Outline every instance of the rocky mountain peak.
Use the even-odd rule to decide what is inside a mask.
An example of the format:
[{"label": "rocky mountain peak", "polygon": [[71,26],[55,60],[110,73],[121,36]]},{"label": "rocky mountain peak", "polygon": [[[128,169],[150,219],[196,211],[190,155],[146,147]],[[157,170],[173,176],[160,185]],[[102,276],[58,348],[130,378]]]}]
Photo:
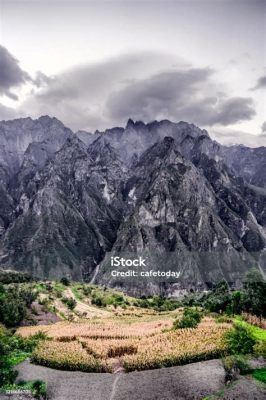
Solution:
[{"label": "rocky mountain peak", "polygon": [[130,117],[127,122],[125,130],[126,128],[126,130],[133,129],[138,129],[145,128],[147,126],[144,122],[140,121],[136,121],[134,122]]},{"label": "rocky mountain peak", "polygon": [[51,117],[47,115],[42,115],[44,116],[41,116],[35,121],[39,122],[43,127],[51,126],[49,125],[55,124],[62,127],[63,125],[63,123],[55,117]]},{"label": "rocky mountain peak", "polygon": [[102,134],[98,131],[98,130],[93,133],[88,132],[83,130],[79,130],[76,132],[76,136],[86,144],[86,146],[88,146]]},{"label": "rocky mountain peak", "polygon": [[[0,122],[0,165],[5,166],[12,175],[16,174],[23,163],[25,157],[35,158],[34,162],[38,168],[38,157],[33,156],[38,154],[36,146],[32,147],[33,142],[40,147],[39,153],[44,153],[41,159],[40,166],[43,166],[45,161],[50,158],[57,151],[61,148],[67,139],[73,135],[72,131],[64,126],[58,119],[47,116],[43,116],[38,119],[34,120],[30,118],[25,118],[8,121]],[[27,152],[28,147],[30,147],[29,151]]]},{"label": "rocky mountain peak", "polygon": [[156,143],[150,148],[143,153],[138,162],[136,166],[145,166],[149,168],[162,163],[162,162],[166,163],[170,163],[177,159],[182,163],[182,157],[178,150],[177,144],[174,138],[166,136],[163,140]]},{"label": "rocky mountain peak", "polygon": [[[0,122],[0,254],[6,255],[1,260],[2,264],[31,272],[42,277],[59,278],[68,273],[73,279],[89,281],[99,271],[94,281],[125,290],[135,295],[172,293],[180,289],[206,287],[206,282],[214,282],[223,278],[238,285],[246,272],[255,265],[265,268],[266,263],[261,256],[265,255],[266,235],[266,180],[265,148],[251,149],[241,146],[225,147],[212,140],[206,131],[184,121],[176,123],[167,120],[147,122],[128,120],[125,128],[116,127],[92,134],[85,131],[79,131],[75,134],[55,118],[43,116],[36,120],[30,118]],[[110,256],[129,252],[145,254],[149,259],[148,268],[169,269],[180,272],[179,280],[130,280],[112,279],[110,273]]]},{"label": "rocky mountain peak", "polygon": [[133,120],[130,118],[129,118],[126,125],[126,129],[128,129],[134,127],[134,125],[135,125]]},{"label": "rocky mountain peak", "polygon": [[88,148],[88,152],[94,162],[99,162],[108,164],[111,161],[118,159],[118,156],[114,149],[111,145],[107,138],[103,135],[101,135],[91,144],[90,144]]}]

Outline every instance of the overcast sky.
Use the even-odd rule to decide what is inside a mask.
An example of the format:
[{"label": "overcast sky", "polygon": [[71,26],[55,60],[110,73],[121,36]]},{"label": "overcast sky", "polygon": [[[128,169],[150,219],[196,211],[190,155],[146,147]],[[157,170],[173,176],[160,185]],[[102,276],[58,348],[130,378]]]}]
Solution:
[{"label": "overcast sky", "polygon": [[36,117],[46,114],[57,117],[74,130],[83,129],[92,131],[117,125],[124,126],[129,117],[147,122],[156,119],[185,120],[207,129],[213,137],[224,143],[243,143],[253,146],[266,145],[266,0],[162,0],[125,0],[121,1],[107,0],[58,0],[0,1],[0,120],[28,116]]}]

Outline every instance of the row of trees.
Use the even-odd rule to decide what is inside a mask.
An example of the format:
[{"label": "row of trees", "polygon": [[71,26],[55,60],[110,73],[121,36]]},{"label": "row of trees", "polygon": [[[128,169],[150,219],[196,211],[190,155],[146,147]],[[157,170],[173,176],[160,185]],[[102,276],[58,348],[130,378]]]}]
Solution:
[{"label": "row of trees", "polygon": [[258,270],[253,270],[248,273],[242,289],[240,290],[231,290],[226,281],[224,280],[217,284],[215,288],[210,292],[206,294],[192,297],[187,299],[188,305],[202,306],[212,312],[217,312],[219,313],[224,312],[228,314],[240,314],[241,312],[245,312],[262,317],[266,317],[266,282]]}]

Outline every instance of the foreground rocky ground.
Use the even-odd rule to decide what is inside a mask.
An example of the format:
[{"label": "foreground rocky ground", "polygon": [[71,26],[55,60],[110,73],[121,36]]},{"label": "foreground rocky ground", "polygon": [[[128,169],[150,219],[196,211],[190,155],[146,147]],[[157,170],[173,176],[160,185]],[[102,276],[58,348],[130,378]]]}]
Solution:
[{"label": "foreground rocky ground", "polygon": [[238,380],[232,384],[225,388],[220,392],[215,395],[206,397],[206,400],[262,400],[266,400],[266,394],[265,385],[255,380],[249,376],[240,376]]},{"label": "foreground rocky ground", "polygon": [[[108,374],[73,372],[56,370],[31,364],[28,360],[17,366],[19,373],[18,378],[27,380],[36,379],[42,379],[48,383],[48,394],[49,400],[167,400],[201,400],[206,398],[210,399],[239,400],[266,400],[265,386],[249,377],[242,377],[231,385],[224,388],[225,373],[221,360],[210,360],[176,367],[130,373]],[[2,395],[1,400],[27,400],[32,398],[28,395]]]}]

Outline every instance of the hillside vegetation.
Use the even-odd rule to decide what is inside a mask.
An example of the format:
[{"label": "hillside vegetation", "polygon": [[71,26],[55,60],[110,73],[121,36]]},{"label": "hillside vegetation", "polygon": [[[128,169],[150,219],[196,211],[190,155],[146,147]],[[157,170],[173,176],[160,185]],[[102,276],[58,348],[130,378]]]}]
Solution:
[{"label": "hillside vegetation", "polygon": [[[172,366],[214,358],[223,358],[228,371],[227,375],[230,381],[235,371],[240,370],[245,363],[241,357],[252,356],[266,358],[265,282],[251,273],[241,291],[231,290],[225,281],[220,282],[213,290],[203,293],[192,293],[181,299],[168,299],[160,297],[134,298],[106,287],[72,282],[65,278],[60,281],[37,281],[19,274],[8,273],[10,275],[1,275],[0,294],[1,301],[0,312],[0,339],[1,351],[4,355],[0,367],[0,387],[4,390],[14,386],[16,375],[13,366],[29,357],[32,362],[53,368],[91,372],[112,372],[141,370]],[[38,390],[45,392],[45,385],[42,381]],[[32,382],[26,384],[37,393]]]}]

